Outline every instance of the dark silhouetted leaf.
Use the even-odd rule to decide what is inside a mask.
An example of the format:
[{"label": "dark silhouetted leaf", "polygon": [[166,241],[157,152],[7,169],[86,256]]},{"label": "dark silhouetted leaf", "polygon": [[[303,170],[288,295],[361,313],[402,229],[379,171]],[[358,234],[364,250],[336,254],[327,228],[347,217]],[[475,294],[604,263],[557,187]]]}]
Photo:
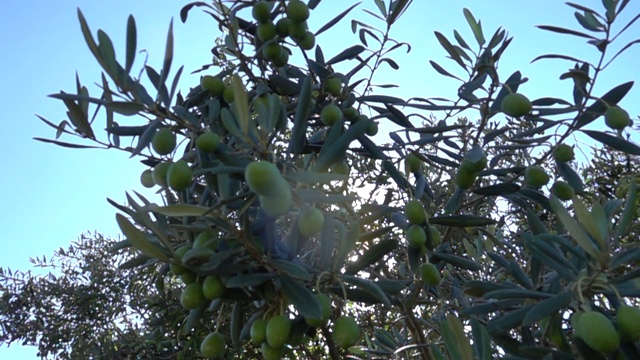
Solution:
[{"label": "dark silhouetted leaf", "polygon": [[511,288],[509,289],[501,289],[492,291],[485,294],[483,298],[490,299],[548,299],[554,295],[547,293],[533,290],[529,290],[520,288]]},{"label": "dark silhouetted leaf", "polygon": [[567,163],[556,162],[556,165],[559,173],[567,182],[574,190],[577,193],[582,193],[584,190],[584,184],[581,178],[573,168]]},{"label": "dark silhouetted leaf", "polygon": [[359,278],[354,276],[348,275],[340,275],[340,279],[346,283],[354,286],[359,289],[368,293],[374,297],[379,301],[387,306],[391,306],[391,303],[388,297],[385,293],[375,282]]},{"label": "dark silhouetted leaf", "polygon": [[429,62],[436,71],[442,75],[450,77],[456,79],[460,81],[464,81],[463,80],[452,74],[447,71],[433,60],[430,60]]},{"label": "dark silhouetted leaf", "polygon": [[447,216],[441,216],[429,218],[428,221],[431,224],[447,226],[458,227],[475,227],[491,225],[496,223],[496,221],[492,219],[479,216],[471,215],[451,215]]},{"label": "dark silhouetted leaf", "polygon": [[530,308],[523,320],[523,325],[530,325],[552,315],[558,311],[566,307],[574,298],[576,294],[573,292],[566,292],[542,301]]},{"label": "dark silhouetted leaf", "polygon": [[143,254],[127,261],[118,266],[118,269],[126,270],[127,269],[132,269],[140,266],[146,263],[153,258]]},{"label": "dark silhouetted leaf", "polygon": [[319,169],[327,168],[343,158],[351,143],[353,141],[366,132],[369,127],[373,122],[372,120],[361,120],[353,124],[332,143],[330,144],[325,143],[319,153],[316,162],[316,167]]},{"label": "dark silhouetted leaf", "polygon": [[[502,101],[506,96],[512,92],[517,92],[519,86],[522,82],[522,76],[520,71],[516,71],[505,81],[504,85],[498,93],[492,104],[490,109],[492,113],[497,113],[501,111],[501,105]],[[487,141],[485,139],[485,144]]]},{"label": "dark silhouetted leaf", "polygon": [[482,270],[482,266],[472,260],[461,257],[455,255],[437,252],[432,253],[432,261],[438,259],[460,268],[472,271],[478,271]]},{"label": "dark silhouetted leaf", "polygon": [[128,240],[131,242],[132,246],[136,248],[149,257],[155,258],[165,262],[169,262],[169,258],[164,250],[158,245],[151,243],[143,232],[135,227],[127,218],[120,214],[116,214],[116,220],[121,230]]},{"label": "dark silhouetted leaf", "polygon": [[458,63],[461,67],[466,69],[466,66],[463,61],[461,57],[454,47],[449,41],[446,37],[439,32],[436,31],[435,34],[437,39],[441,45],[447,52],[451,58],[452,59]]},{"label": "dark silhouetted leaf", "polygon": [[399,69],[399,65],[393,60],[389,58],[383,58],[379,61],[382,62],[386,63],[395,70],[397,70]]},{"label": "dark silhouetted leaf", "polygon": [[279,272],[285,274],[293,279],[297,279],[305,281],[311,280],[312,276],[304,267],[291,261],[280,259],[271,259],[268,264]]},{"label": "dark silhouetted leaf", "polygon": [[241,288],[260,285],[274,278],[275,278],[275,274],[269,273],[259,273],[255,274],[243,274],[234,276],[228,279],[225,287],[232,288]]},{"label": "dark silhouetted leaf", "polygon": [[392,239],[394,240],[383,240],[374,245],[360,256],[358,258],[355,262],[348,264],[345,273],[348,274],[355,274],[369,266],[377,262],[390,252],[394,250],[399,244],[398,240]]},{"label": "dark silhouetted leaf", "polygon": [[583,132],[592,138],[612,148],[623,152],[628,154],[635,155],[640,155],[640,147],[637,145],[621,138],[614,136],[601,132],[590,130],[583,130]]},{"label": "dark silhouetted leaf", "polygon": [[362,46],[360,45],[356,45],[346,49],[326,62],[326,65],[330,65],[335,64],[342,61],[355,58],[357,56],[365,50],[366,49]]},{"label": "dark silhouetted leaf", "polygon": [[388,104],[401,103],[405,102],[401,99],[396,97],[381,95],[367,95],[360,97],[356,100],[363,102],[376,102]]},{"label": "dark silhouetted leaf", "polygon": [[325,31],[329,29],[336,24],[343,18],[354,8],[360,4],[360,2],[354,4],[338,15],[321,27],[315,32],[315,36],[317,36]]},{"label": "dark silhouetted leaf", "polygon": [[128,116],[135,115],[140,112],[145,110],[145,106],[141,103],[118,101],[113,101],[104,104],[108,109],[120,114]]},{"label": "dark silhouetted leaf", "polygon": [[440,323],[440,327],[446,348],[452,360],[473,360],[473,350],[469,341],[469,339],[465,333],[462,323],[454,314],[448,314],[445,321]]},{"label": "dark silhouetted leaf", "polygon": [[398,0],[393,2],[392,1],[389,11],[389,16],[386,18],[387,24],[391,25],[395,23],[395,22],[407,9],[413,0]]},{"label": "dark silhouetted leaf", "polygon": [[558,217],[564,227],[578,244],[591,256],[596,259],[600,259],[600,254],[594,243],[593,243],[584,229],[569,213],[558,199],[553,195],[550,200],[550,204],[554,212]]},{"label": "dark silhouetted leaf", "polygon": [[491,340],[485,326],[479,321],[475,318],[470,319],[472,329],[473,339],[473,349],[479,360],[492,360],[493,358],[492,353]]},{"label": "dark silhouetted leaf", "polygon": [[473,190],[473,194],[474,193],[485,196],[497,196],[510,194],[519,191],[521,187],[515,183],[510,182],[508,183],[503,183],[495,185],[491,185]]},{"label": "dark silhouetted leaf", "polygon": [[105,129],[108,133],[113,134],[120,136],[141,136],[144,132],[148,126],[147,125],[141,126],[120,126],[114,125],[113,127]]},{"label": "dark silhouetted leaf", "polygon": [[567,34],[576,36],[590,39],[597,40],[597,38],[593,36],[573,30],[554,26],[544,25],[539,25],[535,27],[537,27],[541,29],[554,32],[563,34]]},{"label": "dark silhouetted leaf", "polygon": [[[483,145],[486,145],[497,137],[501,135],[510,130],[512,129],[508,126],[504,126],[496,130],[494,130],[490,132],[485,135],[483,141]],[[494,104],[496,103],[495,101]]]},{"label": "dark silhouetted leaf", "polygon": [[75,144],[63,142],[55,140],[48,139],[36,137],[34,137],[34,140],[40,141],[42,142],[55,144],[63,147],[81,149],[99,149],[100,147],[84,145]]},{"label": "dark silhouetted leaf", "polygon": [[625,96],[632,87],[634,83],[632,81],[620,85],[612,89],[591,105],[575,120],[575,127],[578,129],[587,125],[605,113],[607,109],[606,104],[615,105]]},{"label": "dark silhouetted leaf", "polygon": [[134,17],[131,14],[128,18],[127,26],[126,41],[126,54],[125,69],[125,73],[128,74],[132,67],[135,57],[136,50],[137,44],[137,37],[136,26]]},{"label": "dark silhouetted leaf", "polygon": [[302,316],[313,318],[322,318],[323,315],[321,306],[314,294],[303,285],[301,283],[286,276],[279,277],[284,292],[290,302]]},{"label": "dark silhouetted leaf", "polygon": [[485,44],[485,39],[482,30],[481,23],[475,19],[471,12],[466,8],[464,8],[463,11],[465,17],[474,35],[479,46],[481,47]]},{"label": "dark silhouetted leaf", "polygon": [[491,301],[483,303],[467,308],[463,309],[462,314],[466,316],[473,315],[485,315],[489,313],[500,312],[513,309],[518,307],[523,301],[520,299],[510,299],[504,300]]},{"label": "dark silhouetted leaf", "polygon": [[301,91],[298,98],[298,102],[296,108],[296,112],[294,116],[294,121],[291,138],[289,145],[288,151],[295,155],[299,154],[304,146],[306,138],[307,123],[310,111],[310,107],[309,105],[311,98],[311,79],[307,77],[303,80]]}]

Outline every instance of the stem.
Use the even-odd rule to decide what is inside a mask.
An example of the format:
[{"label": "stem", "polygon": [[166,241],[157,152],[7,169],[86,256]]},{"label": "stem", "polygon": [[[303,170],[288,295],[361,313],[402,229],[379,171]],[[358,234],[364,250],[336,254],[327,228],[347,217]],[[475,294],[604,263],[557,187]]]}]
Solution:
[{"label": "stem", "polygon": [[322,333],[325,338],[327,345],[329,349],[329,354],[332,360],[340,360],[340,354],[338,349],[326,325],[324,325],[320,328],[322,332]]}]

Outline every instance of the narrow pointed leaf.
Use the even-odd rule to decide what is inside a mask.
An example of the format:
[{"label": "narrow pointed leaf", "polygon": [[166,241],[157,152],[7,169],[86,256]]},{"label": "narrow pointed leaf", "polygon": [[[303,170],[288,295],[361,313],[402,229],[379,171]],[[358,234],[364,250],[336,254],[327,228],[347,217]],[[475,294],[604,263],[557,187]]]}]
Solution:
[{"label": "narrow pointed leaf", "polygon": [[211,213],[211,209],[207,207],[185,204],[171,204],[173,205],[161,206],[152,206],[149,210],[156,213],[171,217],[176,217],[191,216],[195,217],[204,216]]},{"label": "narrow pointed leaf", "polygon": [[315,32],[315,36],[317,36],[325,31],[329,29],[336,24],[342,19],[354,8],[360,4],[360,2],[357,3],[351,6],[335,17],[320,28]]},{"label": "narrow pointed leaf", "polygon": [[300,265],[290,261],[281,259],[272,259],[267,263],[272,267],[281,273],[285,274],[293,279],[297,279],[305,281],[311,280],[312,276],[305,268]]},{"label": "narrow pointed leaf", "polygon": [[598,40],[596,37],[583,33],[577,31],[559,27],[546,25],[539,25],[538,28],[545,30],[563,34],[567,34],[585,38],[596,40]]},{"label": "narrow pointed leaf", "polygon": [[368,293],[387,306],[391,306],[391,302],[386,293],[374,282],[349,275],[341,275],[340,278],[344,282],[354,286],[359,289],[364,291]]},{"label": "narrow pointed leaf", "polygon": [[309,105],[311,98],[311,79],[307,76],[303,81],[296,108],[296,112],[294,116],[294,121],[291,138],[288,149],[288,151],[294,155],[297,155],[301,152],[306,140],[306,136],[307,124],[310,111],[310,107]]},{"label": "narrow pointed leaf", "polygon": [[129,74],[133,64],[135,58],[137,43],[137,34],[135,20],[131,14],[128,19],[127,25],[126,46],[125,74]]},{"label": "narrow pointed leaf", "polygon": [[640,155],[640,146],[618,137],[601,132],[592,130],[583,130],[584,133],[590,137],[612,148],[623,152],[628,154],[635,155]]},{"label": "narrow pointed leaf", "polygon": [[374,245],[369,249],[354,262],[348,265],[345,271],[346,274],[355,274],[369,266],[379,261],[386,255],[395,249],[399,244],[398,240],[392,239],[394,240],[384,240]]},{"label": "narrow pointed leaf", "polygon": [[483,36],[482,28],[480,23],[476,21],[471,12],[466,8],[464,8],[463,11],[465,17],[480,47],[484,45],[485,41],[484,34]]},{"label": "narrow pointed leaf", "polygon": [[462,59],[456,50],[446,37],[439,32],[435,31],[435,35],[437,39],[441,45],[453,60],[461,66],[461,67],[466,69],[466,65],[464,63]]},{"label": "narrow pointed leaf", "polygon": [[464,332],[463,326],[460,320],[452,314],[448,314],[445,321],[440,324],[443,338],[448,352],[452,360],[473,360],[473,350],[469,341],[469,339]]},{"label": "narrow pointed leaf", "polygon": [[436,71],[442,75],[450,77],[458,80],[463,81],[463,80],[454,75],[450,73],[441,66],[434,61],[432,60],[429,61],[431,65]]},{"label": "narrow pointed leaf", "polygon": [[529,309],[522,322],[525,325],[530,325],[545,318],[550,316],[564,308],[573,300],[576,295],[574,292],[566,292],[539,302]]},{"label": "narrow pointed leaf", "polygon": [[630,179],[630,186],[628,191],[624,209],[621,214],[620,219],[616,225],[614,235],[614,239],[618,240],[625,235],[626,235],[633,220],[637,212],[638,186],[635,178]]},{"label": "narrow pointed leaf", "polygon": [[55,140],[48,139],[36,137],[34,137],[34,140],[41,141],[41,142],[50,143],[64,147],[70,148],[81,149],[98,149],[101,147],[94,146],[82,145],[63,142]]},{"label": "narrow pointed leaf", "polygon": [[157,245],[155,245],[148,240],[143,232],[135,227],[127,218],[120,214],[116,214],[116,220],[121,230],[134,247],[141,251],[144,254],[150,257],[158,259],[165,262],[169,262],[169,258],[163,250]]},{"label": "narrow pointed leaf", "polygon": [[551,207],[565,228],[576,242],[590,255],[594,258],[598,259],[600,255],[598,251],[592,242],[584,229],[569,213],[555,196],[551,196],[550,203]]},{"label": "narrow pointed leaf", "polygon": [[429,223],[439,225],[457,227],[475,227],[491,225],[496,223],[496,221],[490,218],[472,215],[451,215],[449,216],[443,216],[433,217],[428,219]]},{"label": "narrow pointed leaf", "polygon": [[616,105],[629,91],[635,82],[631,81],[622,84],[612,89],[591,105],[575,120],[575,127],[579,129],[587,125],[605,113],[607,109],[606,103],[610,105]]},{"label": "narrow pointed leaf", "polygon": [[467,259],[462,257],[450,254],[436,252],[432,254],[432,259],[436,260],[438,259],[460,268],[472,271],[479,271],[483,269],[482,265],[479,264],[472,260]]},{"label": "narrow pointed leaf", "polygon": [[320,304],[313,293],[304,286],[298,281],[285,276],[281,276],[280,281],[285,294],[290,302],[302,316],[313,318],[323,318],[322,309]]},{"label": "narrow pointed leaf", "polygon": [[326,62],[326,65],[330,65],[338,63],[342,61],[355,58],[357,56],[365,50],[366,49],[362,46],[360,45],[356,45],[346,49]]}]

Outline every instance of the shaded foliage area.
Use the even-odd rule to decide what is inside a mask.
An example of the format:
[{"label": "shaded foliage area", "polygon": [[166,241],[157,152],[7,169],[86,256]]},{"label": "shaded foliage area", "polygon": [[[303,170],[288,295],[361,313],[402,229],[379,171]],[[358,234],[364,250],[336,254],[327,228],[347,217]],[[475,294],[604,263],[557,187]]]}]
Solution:
[{"label": "shaded foliage area", "polygon": [[83,235],[66,249],[58,249],[49,260],[45,257],[32,259],[34,272],[21,272],[2,269],[0,276],[2,330],[0,340],[6,344],[18,343],[38,347],[38,356],[62,359],[107,359],[139,357],[152,358],[174,358],[173,354],[187,344],[192,335],[183,337],[180,341],[167,339],[171,334],[175,334],[179,325],[175,315],[183,311],[178,301],[180,291],[176,284],[161,284],[163,278],[158,278],[152,268],[142,271],[119,269],[134,257],[130,251],[116,256],[106,250],[117,241],[95,233]]}]

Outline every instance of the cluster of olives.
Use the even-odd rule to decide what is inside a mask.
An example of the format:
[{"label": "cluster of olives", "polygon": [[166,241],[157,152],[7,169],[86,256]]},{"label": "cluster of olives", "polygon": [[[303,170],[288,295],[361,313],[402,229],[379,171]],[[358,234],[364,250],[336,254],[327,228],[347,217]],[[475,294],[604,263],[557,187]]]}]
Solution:
[{"label": "cluster of olives", "polygon": [[184,245],[176,250],[176,258],[170,265],[170,270],[172,274],[180,277],[186,286],[181,296],[180,302],[185,309],[190,310],[197,309],[204,305],[209,301],[220,298],[224,293],[226,288],[219,276],[211,275],[201,278],[182,263],[184,258],[190,258],[192,254],[212,254],[217,250],[218,244],[218,237],[212,232],[208,230],[199,234],[195,239],[192,245]]},{"label": "cluster of olives", "polygon": [[[513,117],[519,117],[527,115],[532,111],[532,104],[527,97],[519,93],[511,93],[504,97],[501,103],[501,109],[503,113]],[[614,130],[622,130],[631,124],[629,113],[625,110],[617,106],[609,106],[604,114],[605,120],[605,124],[610,128]]]},{"label": "cluster of olives", "polygon": [[463,189],[467,189],[471,187],[475,182],[477,178],[479,172],[486,168],[488,161],[485,155],[477,159],[473,160],[467,157],[464,158],[456,174],[455,179],[455,183],[459,188]]},{"label": "cluster of olives", "polygon": [[[254,161],[247,166],[245,170],[245,179],[250,189],[259,196],[260,205],[265,214],[272,218],[277,218],[288,213],[292,205],[292,199],[291,188],[289,184],[284,178],[275,164],[267,161]],[[322,211],[316,207],[304,206],[301,210],[297,222],[297,224],[300,234],[305,237],[310,237],[319,233],[323,228],[325,219]]]},{"label": "cluster of olives", "polygon": [[[539,188],[548,184],[550,180],[549,174],[540,166],[530,166],[525,169],[524,178],[525,184],[533,188]],[[575,191],[571,185],[561,180],[556,180],[551,187],[551,193],[553,194],[561,200],[570,200],[575,195]],[[571,149],[571,153],[573,157],[573,152]]]},{"label": "cluster of olives", "polygon": [[[362,120],[370,120],[365,114],[360,114],[356,108],[352,106],[351,101],[347,100],[343,102],[341,107],[333,103],[326,105],[322,108],[320,115],[320,119],[323,124],[327,126],[331,126],[337,123],[339,120],[344,119],[351,121],[353,123]],[[331,94],[340,94],[342,87],[342,81],[337,77],[330,77],[325,80],[324,87],[325,91]],[[378,133],[379,129],[377,122],[373,122],[366,131],[367,136],[374,136]]]},{"label": "cluster of olives", "polygon": [[[187,161],[182,159],[176,162],[169,160],[161,162],[155,165],[153,169],[147,169],[141,174],[140,181],[144,187],[151,188],[157,185],[164,188],[168,187],[175,191],[184,191],[192,184],[193,178],[193,172]],[[170,128],[162,128],[157,130],[152,139],[151,145],[155,153],[164,156],[171,154],[176,149],[176,135]],[[219,145],[220,139],[218,135],[212,132],[205,132],[196,139],[196,148],[204,153],[211,153],[215,152]]]},{"label": "cluster of olives", "polygon": [[580,339],[588,346],[597,351],[604,353],[610,353],[616,350],[622,341],[633,342],[640,340],[640,308],[635,307],[623,304],[617,309],[615,325],[604,313],[596,311],[575,312],[571,319],[571,323],[574,329],[576,337]]},{"label": "cluster of olives", "polygon": [[[553,184],[551,188],[551,192],[557,197],[562,200],[570,200],[575,194],[574,188],[567,183],[561,180],[556,180]],[[575,156],[574,152],[573,147],[565,144],[558,144],[554,149],[552,153],[555,161],[558,163],[565,163],[574,160]]]},{"label": "cluster of olives", "polygon": [[275,24],[272,18],[272,3],[265,1],[260,1],[254,4],[252,11],[253,18],[257,21],[256,36],[262,44],[262,53],[265,58],[272,62],[273,66],[280,67],[284,66],[288,63],[289,55],[288,50],[281,45],[282,40],[289,37],[303,50],[311,50],[315,45],[315,35],[308,30],[307,20],[309,17],[309,8],[303,1],[297,0],[290,0],[286,6],[285,12],[287,16],[280,18]]},{"label": "cluster of olives", "polygon": [[265,360],[278,359],[283,358],[286,344],[290,341],[292,330],[292,322],[287,315],[276,315],[268,320],[264,319],[258,319],[253,322],[250,329],[250,336],[252,341],[257,345],[261,345],[261,351]]},{"label": "cluster of olives", "polygon": [[[539,188],[548,184],[550,180],[550,177],[545,170],[545,169],[539,166],[530,166],[525,169],[524,178],[525,184],[534,188]],[[565,182],[560,180],[556,180],[551,187],[551,193],[562,200],[570,200],[575,195],[575,191],[572,186]],[[575,157],[573,147],[565,144],[558,144],[554,149],[552,153],[554,160],[558,163],[564,163],[572,161]]]},{"label": "cluster of olives", "polygon": [[269,216],[273,218],[277,218],[288,213],[292,204],[292,197],[290,185],[284,178],[275,164],[267,161],[254,161],[247,166],[245,170],[245,179],[250,189],[255,193],[259,195],[259,200],[262,210]]},{"label": "cluster of olives", "polygon": [[[170,265],[170,272],[174,275],[179,276],[186,286],[183,290],[180,297],[180,302],[183,308],[187,310],[193,310],[201,308],[205,306],[212,301],[221,298],[227,288],[220,277],[215,275],[210,275],[202,277],[192,271],[183,263],[183,259],[189,257],[192,252],[213,254],[218,245],[218,237],[212,232],[208,230],[199,234],[195,239],[192,245],[184,245],[176,250],[176,257]],[[214,359],[222,358],[226,352],[225,336],[217,332],[212,332],[202,341],[200,351],[205,358]]]},{"label": "cluster of olives", "polygon": [[427,235],[424,226],[426,225],[430,232],[431,238],[431,248],[432,248],[440,244],[440,235],[438,231],[434,226],[428,225],[426,211],[421,201],[415,199],[405,203],[405,216],[410,224],[405,233],[408,245],[413,248],[417,249],[421,249],[426,245],[427,239]]},{"label": "cluster of olives", "polygon": [[[301,334],[292,334],[293,322],[287,314],[276,315],[268,319],[257,319],[251,324],[250,331],[250,338],[253,343],[260,346],[263,357],[267,360],[275,359],[273,360],[281,359],[284,355],[286,349],[286,345],[295,342],[295,337]],[[349,316],[341,316],[333,321],[332,330],[332,338],[337,346],[344,349],[353,346],[358,342],[360,335],[360,329],[355,319]],[[322,318],[304,318],[307,325],[314,328],[326,325],[330,319],[332,310],[331,305],[331,300],[326,294],[316,294],[317,299],[321,305],[322,311]]]},{"label": "cluster of olives", "polygon": [[[439,232],[434,226],[428,225],[426,212],[422,203],[419,200],[415,199],[405,203],[405,216],[410,224],[405,233],[408,245],[412,248],[422,250],[427,244],[427,235],[424,226],[426,223],[431,237],[431,248],[435,247],[440,244],[441,240]],[[439,284],[441,280],[441,276],[434,264],[427,262],[420,266],[419,273],[422,280],[428,285],[435,286]]]}]

